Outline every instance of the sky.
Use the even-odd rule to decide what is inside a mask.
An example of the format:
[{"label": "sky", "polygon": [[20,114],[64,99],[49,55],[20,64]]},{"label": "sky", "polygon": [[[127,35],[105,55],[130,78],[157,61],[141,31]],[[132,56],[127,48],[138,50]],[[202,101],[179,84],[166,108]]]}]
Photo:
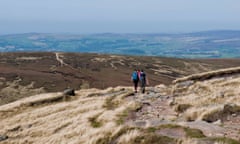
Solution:
[{"label": "sky", "polygon": [[191,32],[213,30],[240,30],[240,0],[0,0],[0,34],[29,33],[29,32],[50,33],[76,33],[80,34],[93,33],[176,33]]}]

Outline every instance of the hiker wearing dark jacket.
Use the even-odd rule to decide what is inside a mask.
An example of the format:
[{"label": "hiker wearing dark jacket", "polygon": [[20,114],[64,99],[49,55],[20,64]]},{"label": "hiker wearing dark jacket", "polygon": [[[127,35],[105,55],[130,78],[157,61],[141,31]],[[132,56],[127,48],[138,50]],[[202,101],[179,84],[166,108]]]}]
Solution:
[{"label": "hiker wearing dark jacket", "polygon": [[136,68],[132,74],[131,79],[134,85],[135,94],[136,92],[137,94],[137,90],[139,79],[137,69],[136,71]]},{"label": "hiker wearing dark jacket", "polygon": [[142,70],[141,69],[140,76],[141,90],[142,93],[145,93],[145,88],[147,84],[148,86],[148,80],[146,76],[146,73]]}]

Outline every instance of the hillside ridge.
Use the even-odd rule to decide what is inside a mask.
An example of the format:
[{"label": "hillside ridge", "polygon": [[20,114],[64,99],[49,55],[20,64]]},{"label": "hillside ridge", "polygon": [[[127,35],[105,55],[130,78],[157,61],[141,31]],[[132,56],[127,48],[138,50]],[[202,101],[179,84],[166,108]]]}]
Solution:
[{"label": "hillside ridge", "polygon": [[118,55],[95,54],[83,53],[43,52],[21,52],[17,53],[1,53],[0,62],[0,105],[15,101],[21,98],[36,94],[48,92],[58,92],[70,87],[74,89],[87,88],[93,88],[104,89],[110,87],[115,87],[120,85],[125,86],[131,86],[132,84],[130,78],[132,71],[136,68],[145,70],[151,86],[153,86],[161,84],[170,85],[175,79],[193,74],[226,68],[239,66],[240,60],[238,59],[199,59],[199,60],[156,57],[130,56]]},{"label": "hillside ridge", "polygon": [[[120,86],[113,88],[101,89],[82,89],[76,91],[76,96],[67,96],[60,92],[43,94],[22,99],[15,102],[0,106],[0,112],[1,124],[0,137],[6,137],[0,143],[57,143],[61,142],[72,143],[131,143],[129,144],[141,143],[168,142],[166,143],[176,144],[180,142],[184,144],[200,143],[205,144],[211,143],[222,144],[240,143],[239,131],[240,113],[239,89],[240,85],[240,75],[232,72],[233,68],[229,68],[227,73],[226,69],[207,73],[214,73],[222,77],[213,77],[206,79],[199,78],[190,83],[182,83],[182,81],[167,86],[162,84],[152,87],[147,87],[145,95],[140,93],[135,94],[132,87]],[[223,70],[227,75],[222,75]]]}]

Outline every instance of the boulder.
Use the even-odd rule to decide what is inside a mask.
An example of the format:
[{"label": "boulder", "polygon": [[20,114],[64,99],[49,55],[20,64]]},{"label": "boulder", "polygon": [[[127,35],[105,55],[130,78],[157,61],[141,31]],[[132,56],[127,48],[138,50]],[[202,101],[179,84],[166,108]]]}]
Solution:
[{"label": "boulder", "polygon": [[216,120],[218,121],[213,122],[213,124],[221,126],[222,124],[222,123],[221,119]]},{"label": "boulder", "polygon": [[8,139],[8,136],[6,135],[0,135],[0,142]]},{"label": "boulder", "polygon": [[71,88],[67,88],[69,89],[65,89],[63,93],[64,95],[71,96],[75,96],[75,90]]}]

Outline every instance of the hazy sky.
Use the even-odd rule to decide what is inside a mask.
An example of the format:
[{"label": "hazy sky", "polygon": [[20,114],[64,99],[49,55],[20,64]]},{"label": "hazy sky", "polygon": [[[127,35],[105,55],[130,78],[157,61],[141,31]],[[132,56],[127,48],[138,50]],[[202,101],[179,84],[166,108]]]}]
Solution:
[{"label": "hazy sky", "polygon": [[19,33],[35,32],[54,33],[101,33],[105,32],[126,33],[157,33],[162,32],[167,33],[190,32],[195,31],[228,29],[235,30],[240,30],[240,0],[0,0],[0,34]]}]

